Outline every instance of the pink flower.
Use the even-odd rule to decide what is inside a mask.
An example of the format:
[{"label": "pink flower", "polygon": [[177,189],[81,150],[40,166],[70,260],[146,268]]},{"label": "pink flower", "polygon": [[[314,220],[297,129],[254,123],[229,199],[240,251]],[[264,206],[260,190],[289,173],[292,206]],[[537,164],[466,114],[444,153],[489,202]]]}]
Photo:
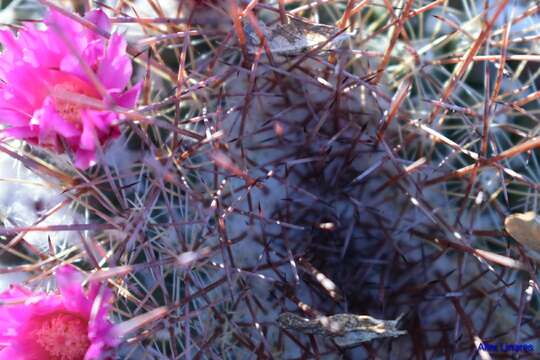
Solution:
[{"label": "pink flower", "polygon": [[0,294],[0,360],[77,360],[102,359],[105,351],[118,345],[119,339],[107,317],[109,311],[112,294],[110,290],[94,282],[90,284],[88,292],[84,292],[82,286],[83,274],[70,265],[65,265],[57,270],[56,277],[58,292],[54,293],[33,292],[23,286],[13,286],[7,291]]},{"label": "pink flower", "polygon": [[[0,30],[0,39],[3,49],[0,59],[0,123],[8,125],[3,134],[62,153],[67,152],[75,156],[75,165],[83,170],[96,163],[97,144],[105,145],[108,140],[120,136],[119,124],[125,117],[111,109],[113,104],[126,109],[134,108],[140,92],[140,83],[126,90],[132,74],[132,63],[126,52],[126,42],[120,34],[113,33],[108,40],[86,27],[55,10],[51,10],[45,20],[46,30],[34,24],[26,24],[18,33],[17,38],[10,30]],[[111,25],[105,13],[100,10],[95,10],[86,14],[85,18],[100,29],[109,32]]]}]

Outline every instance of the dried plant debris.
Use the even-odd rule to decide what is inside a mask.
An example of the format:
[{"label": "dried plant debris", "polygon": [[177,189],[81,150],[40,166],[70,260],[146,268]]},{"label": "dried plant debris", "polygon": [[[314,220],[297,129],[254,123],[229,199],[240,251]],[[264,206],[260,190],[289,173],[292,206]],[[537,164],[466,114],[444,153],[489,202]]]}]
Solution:
[{"label": "dried plant debris", "polygon": [[292,313],[287,312],[281,314],[278,320],[281,327],[285,329],[297,331],[307,334],[312,334],[332,337],[336,344],[342,347],[349,347],[357,345],[364,342],[387,337],[397,337],[406,334],[406,331],[397,329],[397,326],[402,316],[394,320],[379,320],[366,315],[346,314],[338,314],[330,316],[323,316],[313,319],[304,318]]},{"label": "dried plant debris", "polygon": [[[337,27],[320,24],[316,24],[297,18],[291,18],[287,24],[276,23],[268,27],[259,21],[258,25],[260,30],[267,42],[269,50],[274,54],[289,55],[295,55],[321,45],[321,50],[327,50],[339,47],[342,42],[352,36],[352,33],[342,31]],[[255,53],[261,45],[261,40],[251,25],[246,20],[245,29],[249,40],[249,51]]]},{"label": "dried plant debris", "polygon": [[518,213],[507,216],[504,223],[506,231],[518,242],[523,245],[527,246],[533,250],[540,251],[540,217],[533,211],[523,213]]}]

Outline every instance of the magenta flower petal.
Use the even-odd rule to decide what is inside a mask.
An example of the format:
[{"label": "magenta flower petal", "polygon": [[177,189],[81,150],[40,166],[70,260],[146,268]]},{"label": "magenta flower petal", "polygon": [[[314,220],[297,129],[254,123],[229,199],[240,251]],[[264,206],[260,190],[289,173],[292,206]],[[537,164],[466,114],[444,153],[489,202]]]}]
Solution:
[{"label": "magenta flower petal", "polygon": [[105,13],[102,10],[98,9],[88,13],[85,15],[85,19],[89,20],[91,22],[99,28],[103,30],[103,31],[110,32],[111,28],[111,23],[109,19]]},{"label": "magenta flower petal", "polygon": [[141,81],[136,84],[129,90],[123,93],[119,94],[114,94],[112,95],[117,104],[122,107],[129,109],[134,107],[140,95],[142,88],[143,82]]},{"label": "magenta flower petal", "polygon": [[21,112],[29,115],[33,113],[34,107],[27,100],[24,96],[24,92],[22,93],[15,88],[0,87],[0,103],[2,108],[7,109],[16,109]]},{"label": "magenta flower petal", "polygon": [[27,120],[28,114],[26,114],[22,112],[20,112],[15,109],[0,109],[0,118],[3,118],[5,122],[12,126],[24,126],[27,124]]},{"label": "magenta flower petal", "polygon": [[8,30],[0,30],[0,41],[4,47],[5,51],[8,55],[6,60],[13,62],[18,58],[20,59],[24,56],[22,50],[14,36],[12,32]]},{"label": "magenta flower petal", "polygon": [[86,113],[82,115],[83,121],[83,130],[81,135],[80,144],[79,148],[83,150],[94,152],[95,148],[95,137],[96,139],[95,132],[93,122],[92,123],[93,118]]},{"label": "magenta flower petal", "polygon": [[9,137],[20,139],[24,139],[31,142],[32,143],[36,143],[32,140],[38,136],[38,135],[36,131],[34,131],[28,127],[11,127],[9,128],[4,130],[1,132]]},{"label": "magenta flower petal", "polygon": [[[32,295],[32,292],[20,286],[12,286],[12,287],[0,295],[0,300],[3,302],[15,304],[19,302],[24,302],[28,297]],[[6,307],[0,307],[0,324],[4,324],[21,323],[27,320],[29,314],[19,311],[11,311]],[[2,326],[0,329],[0,344],[8,342],[11,338],[13,329],[9,326]]]},{"label": "magenta flower petal", "polygon": [[56,271],[56,278],[57,286],[60,292],[65,308],[70,311],[82,313],[88,316],[90,311],[91,301],[86,296],[81,286],[84,279],[83,275],[73,267],[69,266],[64,266]]},{"label": "magenta flower petal", "polygon": [[57,269],[56,276],[58,291],[54,293],[33,292],[23,287],[15,286],[0,295],[2,302],[0,309],[0,359],[18,360],[49,360],[60,359],[69,360],[92,359],[102,359],[105,353],[117,345],[119,340],[112,330],[112,325],[107,318],[112,294],[108,288],[96,283],[90,283],[90,290],[86,292],[82,287],[83,275],[74,267],[67,265]]},{"label": "magenta flower petal", "polygon": [[[66,151],[75,155],[75,166],[84,170],[96,162],[96,145],[104,146],[120,134],[119,124],[125,119],[123,115],[111,110],[110,100],[124,108],[134,108],[140,93],[140,85],[128,88],[132,72],[131,60],[126,52],[126,42],[120,34],[113,34],[108,39],[57,11],[51,9],[44,22],[47,28],[41,29],[30,23],[20,30],[17,37],[7,30],[0,30],[0,38],[3,48],[0,59],[0,123],[7,127],[2,133],[49,149],[60,154]],[[107,34],[110,30],[111,24],[104,11],[96,10],[86,14],[85,18]],[[101,82],[97,87],[95,78]],[[88,71],[95,71],[94,77]]]},{"label": "magenta flower petal", "polygon": [[92,344],[87,351],[85,355],[84,360],[100,360],[101,355],[103,351],[103,348],[107,345],[102,342],[95,342],[97,343],[92,343]]},{"label": "magenta flower petal", "polygon": [[62,26],[64,31],[66,31],[66,33],[75,34],[83,31],[83,25],[76,21],[64,15],[59,11],[53,8],[50,8],[48,13],[44,21],[48,25],[58,26]]},{"label": "magenta flower petal", "polygon": [[[31,67],[30,65],[25,64],[20,66],[15,67],[8,72],[3,80],[7,83],[2,90],[6,93],[16,98],[20,96],[24,98],[25,104],[24,110],[27,110],[39,108],[42,104],[44,97],[47,96],[47,83],[45,79],[46,74]],[[15,109],[17,104],[12,97],[8,96],[3,99],[5,103],[13,104]],[[31,87],[27,86],[32,83]]]},{"label": "magenta flower petal", "polygon": [[132,68],[130,59],[126,55],[126,47],[127,45],[123,37],[117,34],[113,34],[110,39],[103,59],[98,70],[98,76],[107,89],[123,89],[128,83],[131,76]]},{"label": "magenta flower petal", "polygon": [[76,160],[75,165],[76,167],[81,169],[85,169],[95,164],[96,155],[95,152],[81,149],[79,148],[77,151],[76,156]]},{"label": "magenta flower petal", "polygon": [[19,351],[11,347],[7,347],[1,350],[0,351],[0,360],[25,360],[25,358],[21,355]]}]

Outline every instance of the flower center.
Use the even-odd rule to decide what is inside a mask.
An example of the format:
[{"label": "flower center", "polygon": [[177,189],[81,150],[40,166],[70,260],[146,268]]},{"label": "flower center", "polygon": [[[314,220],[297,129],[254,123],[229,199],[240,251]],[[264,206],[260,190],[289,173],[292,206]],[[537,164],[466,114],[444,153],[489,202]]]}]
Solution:
[{"label": "flower center", "polygon": [[84,92],[75,85],[70,83],[62,83],[54,86],[53,92],[54,106],[58,114],[64,119],[69,122],[73,124],[80,124],[80,114],[81,104],[69,99],[70,93],[79,93]]},{"label": "flower center", "polygon": [[60,313],[45,317],[41,320],[39,325],[33,332],[33,336],[35,340],[39,345],[49,356],[47,360],[82,360],[91,343],[88,338],[88,322],[82,318],[74,314],[66,313]]}]

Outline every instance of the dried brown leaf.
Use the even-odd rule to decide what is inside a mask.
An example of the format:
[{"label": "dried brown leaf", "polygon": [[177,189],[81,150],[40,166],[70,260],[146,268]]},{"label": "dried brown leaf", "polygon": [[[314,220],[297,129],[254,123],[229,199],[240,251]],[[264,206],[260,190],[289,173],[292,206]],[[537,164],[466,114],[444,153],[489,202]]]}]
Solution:
[{"label": "dried brown leaf", "polygon": [[506,231],[518,242],[523,245],[527,246],[533,250],[540,251],[540,218],[534,211],[523,213],[518,213],[507,216],[504,223]]},{"label": "dried brown leaf", "polygon": [[[324,47],[324,49],[338,47],[341,42],[351,36],[351,34],[340,32],[340,29],[335,27],[321,24],[314,24],[298,18],[291,18],[289,23],[285,24],[277,23],[268,27],[263,24],[259,24],[260,29],[265,38],[272,53],[290,55],[298,54],[308,49],[327,43]],[[255,31],[251,31],[250,25],[246,23],[248,37],[250,46],[249,51],[254,53],[261,46],[261,42]]]},{"label": "dried brown leaf", "polygon": [[379,320],[366,315],[346,314],[338,314],[330,316],[323,316],[313,319],[304,318],[292,313],[285,312],[281,314],[278,320],[281,327],[287,329],[302,332],[306,334],[313,334],[331,337],[338,345],[343,347],[354,346],[363,342],[386,337],[396,337],[406,334],[406,331],[397,329],[401,316],[394,320]]}]

